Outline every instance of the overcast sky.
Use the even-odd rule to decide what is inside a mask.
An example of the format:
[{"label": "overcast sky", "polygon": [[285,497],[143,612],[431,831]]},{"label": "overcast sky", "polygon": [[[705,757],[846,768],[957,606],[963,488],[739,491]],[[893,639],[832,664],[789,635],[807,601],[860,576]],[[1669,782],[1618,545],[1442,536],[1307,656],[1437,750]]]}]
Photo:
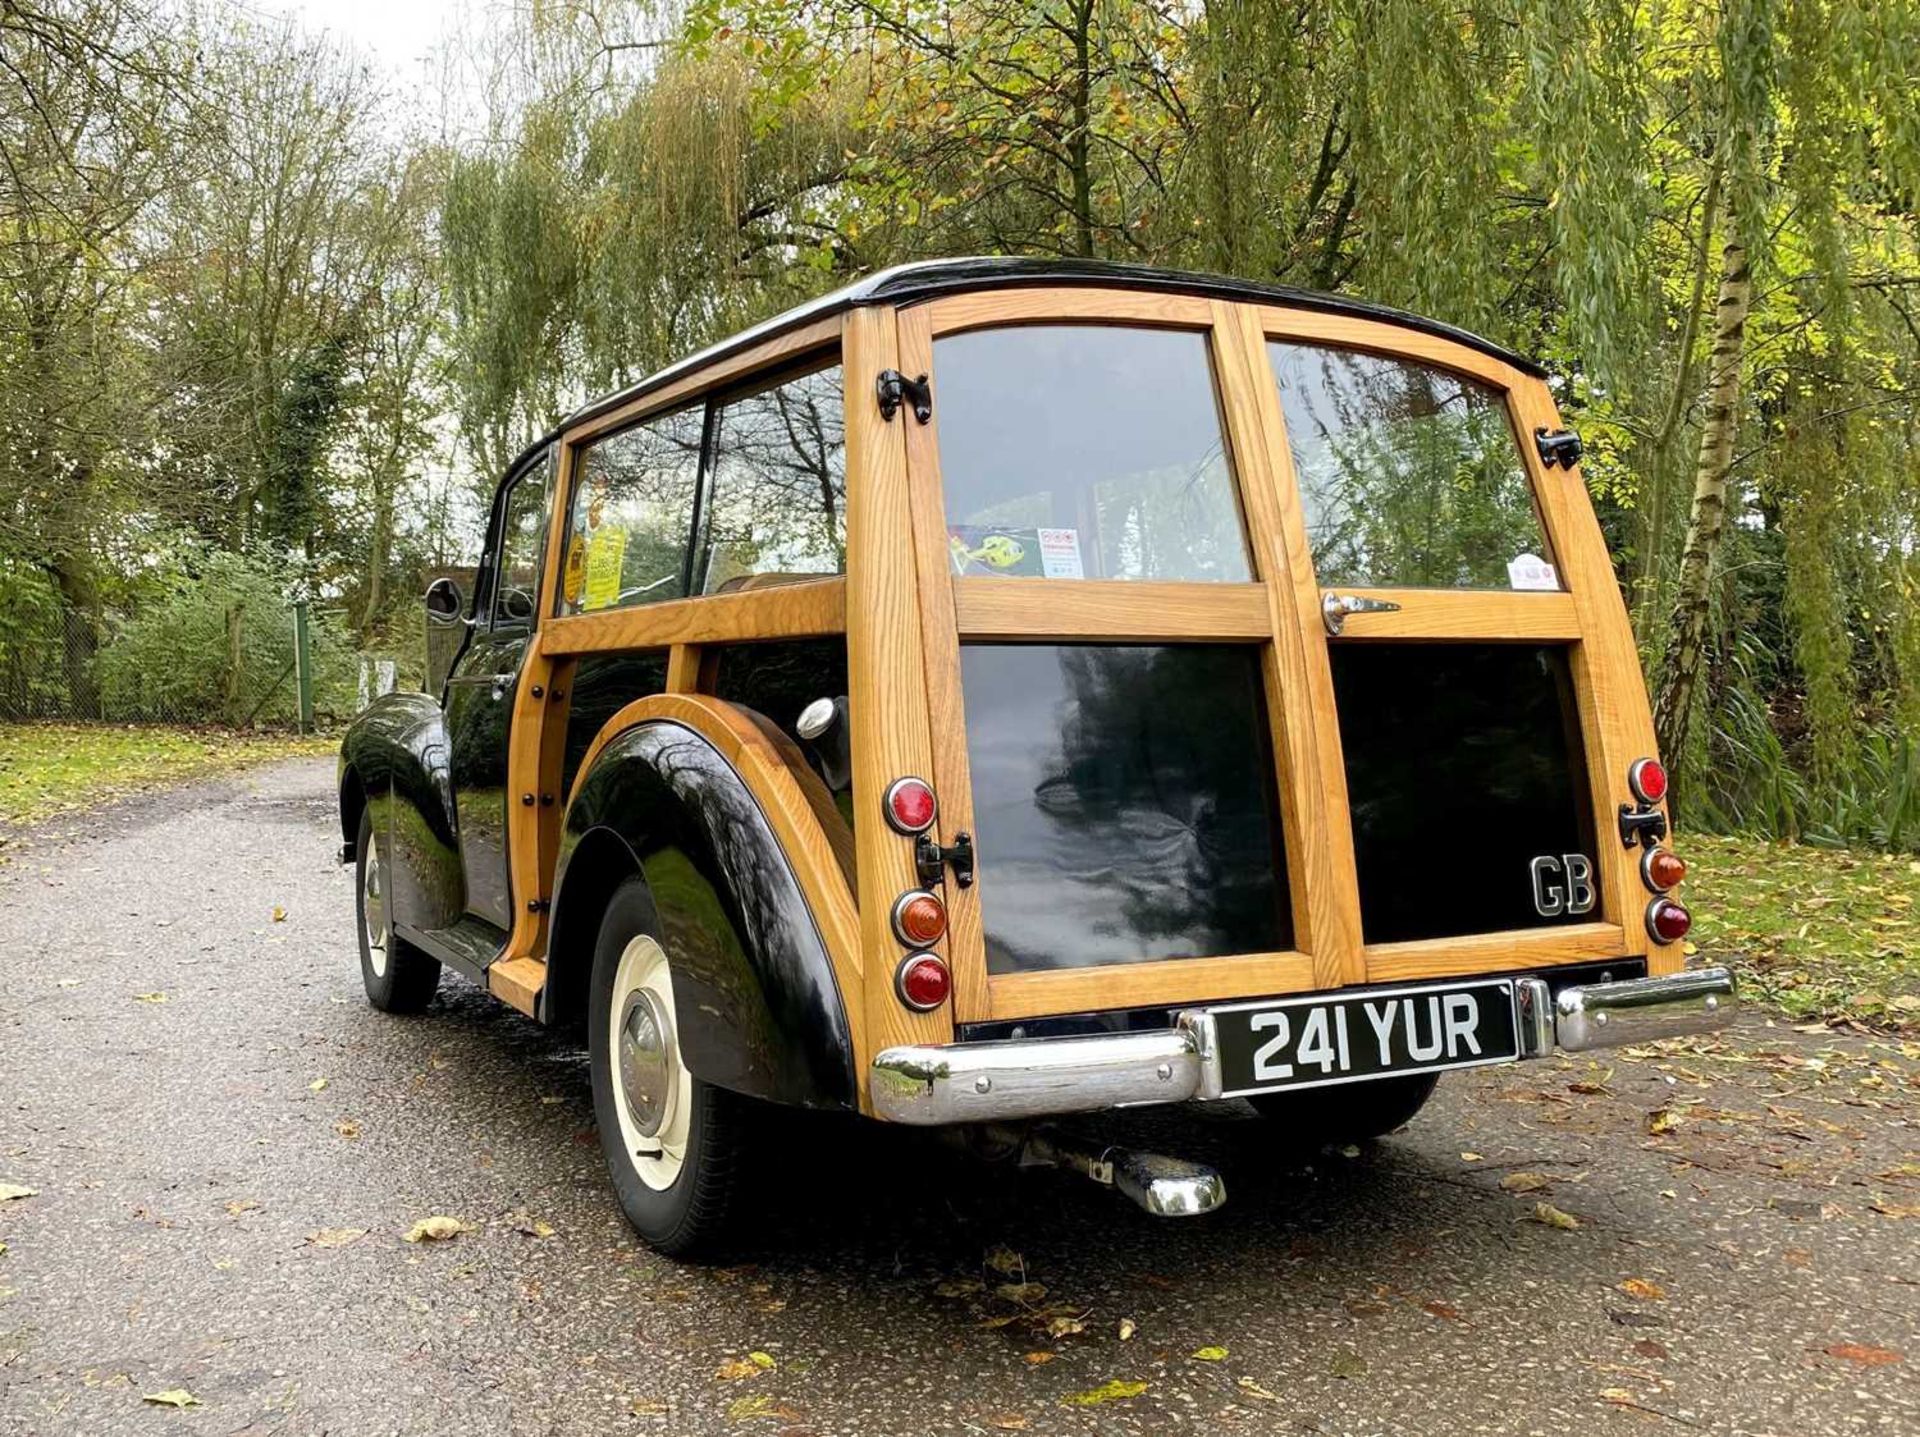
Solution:
[{"label": "overcast sky", "polygon": [[265,14],[285,14],[296,18],[310,32],[328,32],[365,53],[398,81],[412,81],[421,78],[420,60],[426,57],[464,7],[456,0],[245,0],[249,7]]}]

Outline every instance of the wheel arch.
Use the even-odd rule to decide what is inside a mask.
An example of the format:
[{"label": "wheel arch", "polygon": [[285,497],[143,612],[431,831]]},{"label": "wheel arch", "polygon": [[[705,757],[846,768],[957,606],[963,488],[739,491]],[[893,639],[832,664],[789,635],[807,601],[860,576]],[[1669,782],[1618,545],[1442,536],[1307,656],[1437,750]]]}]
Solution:
[{"label": "wheel arch", "polygon": [[[815,823],[792,775],[749,717],[717,699],[667,695],[640,700],[610,722],[590,750],[568,803],[555,873],[551,935],[540,1017],[565,1023],[584,1012],[601,918],[618,885],[636,873],[646,883],[672,970],[686,1062],[697,1077],[724,1088],[782,1104],[852,1110],[859,1104],[858,1027],[863,991],[846,977],[851,900],[841,876],[809,861],[830,847],[819,833],[794,835],[796,808],[802,823]],[[806,849],[798,865],[789,851],[797,842]]]}]

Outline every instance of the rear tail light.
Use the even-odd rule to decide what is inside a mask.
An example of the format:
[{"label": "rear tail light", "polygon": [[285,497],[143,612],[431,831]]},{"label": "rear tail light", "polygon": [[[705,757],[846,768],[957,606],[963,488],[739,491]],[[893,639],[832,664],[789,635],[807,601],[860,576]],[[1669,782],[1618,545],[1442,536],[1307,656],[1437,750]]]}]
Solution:
[{"label": "rear tail light", "polygon": [[1646,910],[1646,924],[1649,935],[1658,943],[1667,944],[1678,942],[1690,931],[1691,915],[1685,907],[1673,899],[1662,897],[1653,900]]},{"label": "rear tail light", "polygon": [[904,777],[895,781],[885,792],[884,809],[888,823],[898,832],[910,835],[922,833],[933,824],[938,809],[933,791],[925,781],[916,777]]},{"label": "rear tail light", "polygon": [[1644,850],[1640,863],[1641,876],[1646,887],[1655,893],[1665,893],[1683,880],[1687,871],[1686,862],[1664,847],[1653,847]]},{"label": "rear tail light", "polygon": [[910,953],[903,958],[896,971],[896,992],[901,1002],[910,1009],[923,1012],[936,1009],[946,1002],[950,992],[950,974],[945,964],[935,955],[928,953]]},{"label": "rear tail light", "polygon": [[1669,785],[1667,772],[1658,760],[1651,758],[1641,758],[1631,764],[1628,773],[1628,784],[1636,800],[1643,804],[1652,805],[1660,803],[1666,796]]},{"label": "rear tail light", "polygon": [[946,909],[938,896],[925,890],[909,890],[897,900],[892,911],[892,926],[896,935],[903,944],[915,948],[925,948],[935,943],[944,935],[947,925]]}]

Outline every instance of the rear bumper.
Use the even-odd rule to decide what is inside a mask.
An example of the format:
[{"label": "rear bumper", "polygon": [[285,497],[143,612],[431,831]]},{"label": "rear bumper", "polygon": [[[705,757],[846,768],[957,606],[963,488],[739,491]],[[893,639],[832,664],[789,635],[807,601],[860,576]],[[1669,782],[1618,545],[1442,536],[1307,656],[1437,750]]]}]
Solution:
[{"label": "rear bumper", "polygon": [[[1211,1026],[1203,1010],[1182,1014],[1175,1027],[1154,1031],[888,1048],[877,1056],[869,1073],[873,1110],[882,1119],[916,1126],[1010,1120],[1209,1097],[1222,1091],[1218,1063],[1209,1041]],[[1722,1028],[1736,1010],[1735,981],[1725,968],[1710,968],[1668,976],[1575,986],[1552,992],[1544,979],[1528,977],[1515,981],[1522,1059],[1543,1057],[1556,1049],[1579,1052]]]}]

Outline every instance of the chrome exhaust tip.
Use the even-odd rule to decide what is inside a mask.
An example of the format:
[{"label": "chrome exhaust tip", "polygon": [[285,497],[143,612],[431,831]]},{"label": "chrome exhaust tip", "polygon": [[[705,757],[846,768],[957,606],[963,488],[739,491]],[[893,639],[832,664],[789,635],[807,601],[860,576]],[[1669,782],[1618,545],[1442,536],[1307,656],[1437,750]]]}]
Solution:
[{"label": "chrome exhaust tip", "polygon": [[1122,1193],[1151,1216],[1170,1218],[1197,1216],[1218,1209],[1227,1200],[1224,1180],[1216,1170],[1204,1164],[1150,1152],[1139,1152],[1103,1144],[1097,1145],[1041,1128],[1025,1133],[1019,1149],[1019,1164],[1024,1167],[1049,1167],[1071,1170]]}]

